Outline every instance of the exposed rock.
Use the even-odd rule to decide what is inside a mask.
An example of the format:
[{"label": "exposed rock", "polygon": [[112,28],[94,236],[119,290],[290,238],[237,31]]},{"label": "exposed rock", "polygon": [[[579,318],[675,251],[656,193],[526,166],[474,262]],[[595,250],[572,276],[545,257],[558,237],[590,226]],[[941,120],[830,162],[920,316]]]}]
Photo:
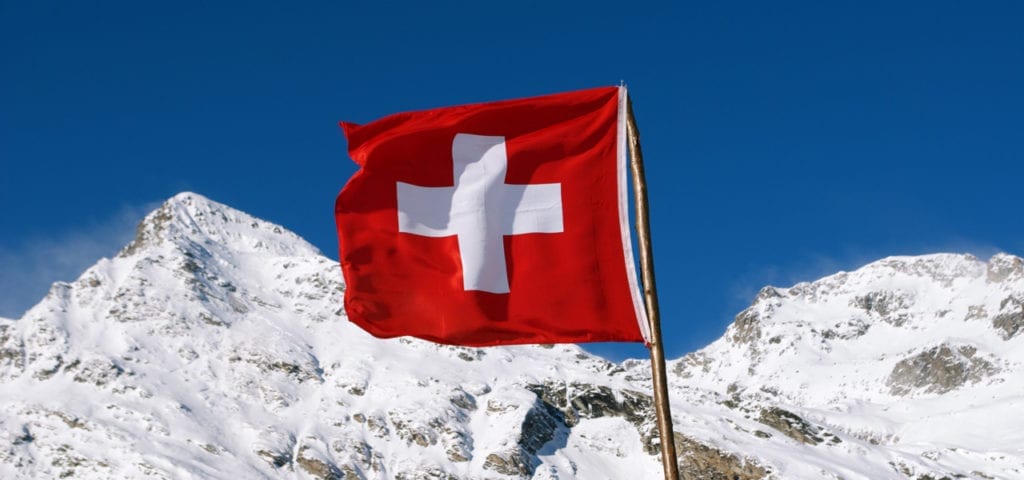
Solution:
[{"label": "exposed rock", "polygon": [[968,311],[964,319],[966,321],[986,318],[989,315],[984,305],[972,305],[968,307]]},{"label": "exposed rock", "polygon": [[112,361],[105,359],[94,358],[83,362],[77,361],[72,362],[67,366],[66,370],[70,372],[74,372],[74,381],[81,383],[89,383],[98,386],[103,386],[126,373],[125,369]]},{"label": "exposed rock", "polygon": [[357,438],[348,438],[332,440],[331,450],[349,460],[352,464],[340,464],[336,466],[342,471],[344,480],[363,480],[376,477],[375,473],[379,473],[385,471],[385,458],[381,453],[375,450],[366,442]]},{"label": "exposed rock", "polygon": [[698,371],[702,373],[709,373],[712,362],[708,356],[702,352],[693,352],[687,354],[681,359],[677,361],[672,369],[673,373],[683,378],[690,378]]},{"label": "exposed rock", "polygon": [[366,425],[373,435],[379,438],[386,438],[390,435],[391,429],[387,426],[387,422],[383,417],[371,416],[366,418]]},{"label": "exposed rock", "polygon": [[1012,277],[1019,278],[1024,275],[1024,259],[1003,253],[1000,253],[993,256],[987,263],[987,282],[996,283],[1002,282]]},{"label": "exposed rock", "polygon": [[560,423],[565,424],[565,418],[556,410],[545,404],[536,405],[528,411],[522,425],[522,430],[518,443],[526,453],[535,454],[546,443],[552,439]]},{"label": "exposed rock", "polygon": [[731,334],[728,338],[735,343],[753,345],[761,338],[762,334],[759,322],[760,317],[756,308],[752,306],[743,311],[735,317],[734,322],[729,329]]},{"label": "exposed rock", "polygon": [[1001,337],[1005,340],[1009,340],[1024,330],[1024,301],[1016,297],[1007,297],[1001,302],[1000,309],[1000,313],[993,317],[992,323],[999,331]]},{"label": "exposed rock", "polygon": [[25,364],[25,356],[24,345],[20,338],[16,338],[9,333],[10,325],[0,324],[0,372],[4,372],[19,373],[24,370]]},{"label": "exposed rock", "polygon": [[77,468],[88,465],[93,462],[83,456],[76,454],[72,448],[68,445],[60,445],[56,450],[56,454],[50,464],[60,470],[59,478],[69,478],[75,476]]},{"label": "exposed rock", "polygon": [[475,348],[456,346],[446,346],[445,349],[452,352],[456,353],[456,356],[462,360],[469,362],[480,360],[486,355],[486,350],[479,348]]},{"label": "exposed rock", "polygon": [[427,468],[424,470],[418,470],[414,472],[400,472],[395,475],[395,480],[459,480],[459,477],[453,475],[438,468]]},{"label": "exposed rock", "polygon": [[64,412],[54,411],[49,414],[61,420],[68,428],[75,429],[83,429],[88,430],[86,423],[79,418],[68,414]]},{"label": "exposed rock", "polygon": [[492,453],[487,456],[483,467],[502,474],[529,478],[534,473],[536,466],[540,463],[536,457],[537,452],[548,442],[552,440],[560,425],[565,425],[565,419],[561,412],[538,398],[527,413],[521,425],[517,445],[505,451]]},{"label": "exposed rock", "polygon": [[900,273],[929,279],[945,287],[949,287],[956,279],[980,277],[985,274],[986,265],[971,254],[937,254],[913,257],[891,257],[875,262],[867,267],[884,267]]},{"label": "exposed rock", "polygon": [[280,468],[291,464],[292,460],[290,455],[286,452],[276,451],[261,449],[254,452],[260,457],[276,468]]},{"label": "exposed rock", "polygon": [[411,444],[415,443],[421,447],[426,447],[437,443],[437,435],[434,426],[439,425],[441,421],[434,420],[433,425],[420,424],[407,419],[412,416],[405,412],[394,412],[389,412],[389,417],[390,423],[394,426],[395,432],[400,438]]},{"label": "exposed rock", "polygon": [[675,437],[676,448],[679,459],[679,471],[681,480],[760,480],[766,478],[770,472],[752,459],[744,459],[709,446],[676,432]]},{"label": "exposed rock", "polygon": [[971,345],[955,346],[944,344],[926,350],[902,360],[897,363],[885,382],[893,395],[907,395],[915,391],[926,393],[946,393],[962,386],[968,382],[976,383],[987,377],[997,373],[998,369],[989,361],[977,354],[977,349]]},{"label": "exposed rock", "polygon": [[911,301],[908,293],[904,292],[890,291],[885,290],[871,292],[865,295],[855,297],[851,302],[851,306],[854,306],[863,310],[870,314],[876,314],[884,321],[898,327],[903,325],[908,320],[908,315],[902,311],[907,308]]},{"label": "exposed rock", "polygon": [[762,409],[758,421],[775,429],[787,436],[797,441],[811,445],[821,444],[824,440],[821,436],[822,429],[808,422],[801,417],[793,413],[778,407],[771,407],[766,409]]},{"label": "exposed rock", "polygon": [[765,301],[773,299],[782,298],[783,294],[780,290],[772,286],[766,286],[761,289],[756,296],[754,303],[761,301]]},{"label": "exposed rock", "polygon": [[444,432],[446,435],[445,439],[454,439],[451,441],[445,441],[446,446],[445,453],[449,461],[457,463],[467,462],[472,459],[472,454],[471,450],[467,444],[471,444],[471,439],[467,434],[451,429],[445,429]]},{"label": "exposed rock", "polygon": [[335,465],[320,459],[313,456],[310,448],[303,446],[296,457],[295,462],[301,469],[305,471],[314,478],[321,480],[344,480],[345,476],[341,470]]},{"label": "exposed rock", "polygon": [[560,420],[568,427],[574,427],[581,419],[609,417],[621,417],[635,426],[644,444],[644,449],[650,454],[655,454],[659,451],[656,440],[657,434],[654,425],[653,400],[649,395],[630,390],[614,391],[607,387],[574,382],[568,385],[558,384],[531,385],[526,387],[537,395],[553,418]]},{"label": "exposed rock", "polygon": [[513,410],[517,408],[515,404],[509,403],[504,402],[497,399],[488,399],[487,404],[486,411],[490,413],[504,413]]},{"label": "exposed rock", "polygon": [[241,362],[254,365],[263,373],[268,374],[275,373],[283,375],[298,383],[309,382],[323,382],[323,372],[316,357],[308,356],[302,359],[286,360],[279,357],[274,357],[262,351],[251,349],[253,350],[237,351],[228,358],[229,362]]},{"label": "exposed rock", "polygon": [[484,468],[505,475],[527,478],[533,473],[534,467],[524,460],[520,449],[515,448],[507,452],[501,453],[492,453],[487,456],[484,464]]},{"label": "exposed rock", "polygon": [[128,257],[138,252],[147,246],[157,241],[169,222],[174,219],[171,207],[169,203],[165,203],[155,211],[146,216],[137,226],[136,231],[136,237],[116,255],[119,257]]},{"label": "exposed rock", "polygon": [[342,480],[363,480],[367,478],[360,474],[358,470],[353,467],[349,465],[343,465],[339,467],[341,470],[343,475]]},{"label": "exposed rock", "polygon": [[459,388],[452,392],[452,396],[450,398],[451,403],[455,406],[466,411],[475,411],[477,408],[476,400],[474,396]]},{"label": "exposed rock", "polygon": [[[508,451],[489,454],[486,458],[485,468],[508,475],[531,476],[539,462],[535,455],[542,447],[553,439],[560,428],[571,428],[584,419],[607,417],[621,417],[633,424],[641,435],[645,451],[652,455],[658,453],[657,433],[653,426],[653,414],[650,397],[642,393],[626,390],[617,392],[607,387],[581,383],[545,383],[526,386],[537,395],[537,400],[527,413],[523,421],[517,447]],[[507,411],[508,407],[489,400],[487,410],[497,413]]]},{"label": "exposed rock", "polygon": [[[854,339],[864,335],[871,329],[871,323],[858,319],[850,319],[848,321],[834,324],[832,328],[824,330],[820,335],[827,340],[839,339],[846,340]],[[779,343],[779,337],[773,337],[769,343]]]}]

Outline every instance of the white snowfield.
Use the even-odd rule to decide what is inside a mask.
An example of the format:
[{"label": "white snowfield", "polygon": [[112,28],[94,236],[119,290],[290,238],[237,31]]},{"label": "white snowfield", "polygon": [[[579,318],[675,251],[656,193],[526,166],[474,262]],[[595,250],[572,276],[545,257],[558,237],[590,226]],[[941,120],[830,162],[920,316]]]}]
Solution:
[{"label": "white snowfield", "polygon": [[[56,283],[45,298],[18,320],[0,319],[0,478],[338,479],[660,479],[647,362],[634,360],[615,365],[571,345],[479,348],[440,346],[412,339],[377,340],[344,320],[339,266],[290,231],[191,193],[183,192],[146,217],[135,240],[113,259],[102,259],[72,284]],[[684,478],[873,479],[927,478],[1024,479],[1024,261],[1003,254],[984,262],[963,254],[888,258],[856,270],[787,289],[765,288],[719,341],[670,364],[673,411]]]}]

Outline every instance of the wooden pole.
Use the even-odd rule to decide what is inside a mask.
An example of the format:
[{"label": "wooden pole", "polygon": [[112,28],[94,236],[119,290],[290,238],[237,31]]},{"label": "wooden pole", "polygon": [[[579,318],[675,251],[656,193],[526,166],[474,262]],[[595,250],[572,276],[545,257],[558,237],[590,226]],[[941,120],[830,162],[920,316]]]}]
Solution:
[{"label": "wooden pole", "polygon": [[655,408],[660,438],[664,478],[668,480],[679,480],[678,465],[668,393],[665,362],[660,325],[660,316],[655,283],[653,255],[650,231],[646,185],[639,134],[632,106],[631,98],[627,97],[627,137],[630,156],[636,211],[636,223],[643,288],[651,338],[649,347],[651,359]]}]

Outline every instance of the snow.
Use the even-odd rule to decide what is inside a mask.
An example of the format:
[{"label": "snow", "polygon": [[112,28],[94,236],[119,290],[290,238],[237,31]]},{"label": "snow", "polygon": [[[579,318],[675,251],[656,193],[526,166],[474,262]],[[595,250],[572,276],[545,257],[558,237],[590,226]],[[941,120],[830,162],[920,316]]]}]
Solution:
[{"label": "snow", "polygon": [[[732,386],[746,402],[767,401],[832,430],[844,441],[826,451],[815,445],[801,461],[805,466],[791,470],[797,462],[775,463],[783,471],[798,477],[813,475],[806,465],[819,465],[846,478],[882,478],[897,474],[892,469],[868,470],[870,464],[884,465],[892,460],[915,474],[937,476],[982,472],[1000,478],[1024,478],[1024,437],[1019,410],[1024,398],[1024,341],[1020,335],[1004,340],[990,319],[1009,298],[1024,298],[1024,286],[1019,275],[994,283],[986,274],[986,263],[965,255],[942,254],[919,257],[891,257],[868,265],[855,272],[843,273],[760,297],[751,310],[757,312],[760,335],[751,343],[737,342],[729,335],[740,332],[735,323],[726,336],[696,354],[710,363],[702,368],[684,367],[688,383],[723,394]],[[974,349],[973,357],[987,360],[999,371],[966,381],[946,393],[929,392],[924,386],[904,395],[895,394],[888,383],[899,361],[941,345]],[[863,309],[865,298],[885,299],[885,308]],[[971,310],[990,312],[972,319]],[[677,386],[674,401],[684,396]],[[959,361],[971,360],[961,354]]]},{"label": "snow", "polygon": [[[638,359],[615,365],[572,345],[465,348],[436,345],[413,339],[376,340],[345,320],[341,307],[344,287],[337,264],[288,230],[192,193],[178,194],[144,219],[137,238],[115,258],[101,260],[72,283],[56,283],[47,296],[19,320],[0,319],[0,478],[330,478],[532,478],[545,479],[658,478],[661,460],[644,450],[654,419],[635,419],[642,411],[622,410],[633,392],[650,392],[648,363]],[[896,478],[963,475],[972,478],[1024,478],[1024,333],[1009,334],[995,325],[996,317],[1012,318],[1024,298],[1022,260],[1002,253],[985,262],[966,255],[941,254],[918,257],[892,257],[789,289],[767,287],[721,338],[701,351],[669,362],[672,408],[677,432],[725,455],[765,467],[770,478]],[[952,354],[948,371],[928,364],[900,390],[892,383],[897,365],[944,347]],[[818,443],[803,443],[770,417],[775,408],[798,417]],[[604,401],[614,402],[614,411],[601,412]]]}]

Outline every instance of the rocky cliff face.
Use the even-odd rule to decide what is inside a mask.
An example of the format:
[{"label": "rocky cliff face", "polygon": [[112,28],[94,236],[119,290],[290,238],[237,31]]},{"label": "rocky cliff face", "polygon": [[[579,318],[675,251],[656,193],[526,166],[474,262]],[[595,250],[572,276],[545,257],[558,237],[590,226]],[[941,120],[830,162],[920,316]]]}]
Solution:
[{"label": "rocky cliff face", "polygon": [[[345,321],[340,305],[344,289],[337,264],[285,229],[188,192],[171,199],[141,222],[136,239],[114,258],[102,260],[71,284],[56,283],[45,299],[18,320],[0,319],[0,478],[316,478],[325,479],[660,478],[647,362],[610,363],[569,345],[461,349],[408,339],[376,340]],[[671,363],[673,405],[683,478],[740,479],[777,478],[1024,478],[1022,402],[1022,261],[1002,254],[986,263],[961,255],[890,259],[790,289],[766,288],[717,343]]]}]

